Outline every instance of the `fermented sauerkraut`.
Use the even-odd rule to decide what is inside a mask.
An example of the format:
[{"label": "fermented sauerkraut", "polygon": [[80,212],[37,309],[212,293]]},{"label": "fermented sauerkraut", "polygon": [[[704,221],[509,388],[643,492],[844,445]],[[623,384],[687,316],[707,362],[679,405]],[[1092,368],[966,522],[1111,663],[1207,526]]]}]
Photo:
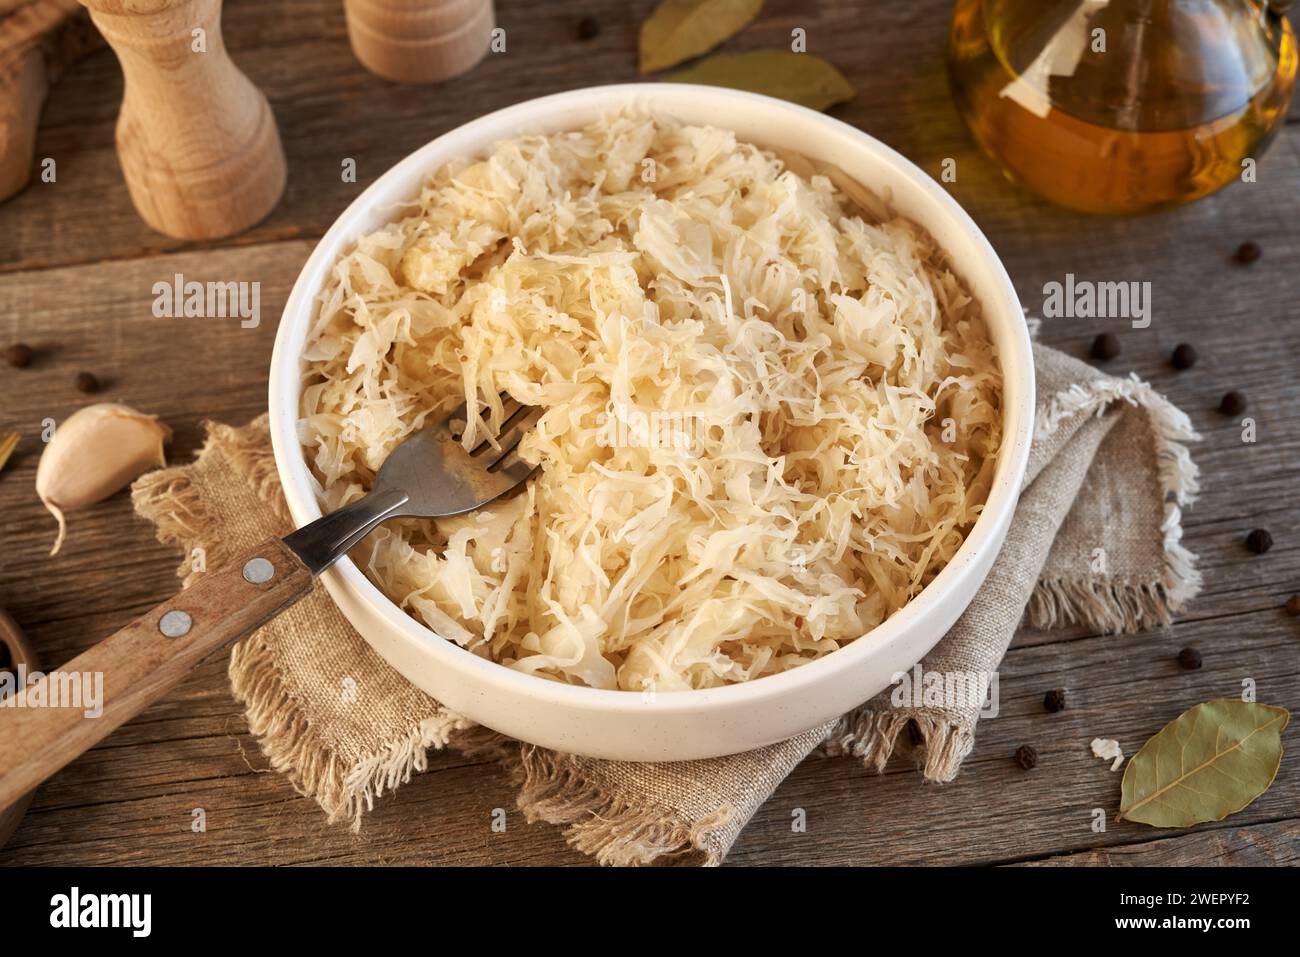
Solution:
[{"label": "fermented sauerkraut", "polygon": [[461,518],[392,522],[370,535],[351,555],[392,601],[445,638],[512,669],[597,688],[672,691],[740,682],[790,669],[861,639],[918,593],[950,560],[982,510],[1000,442],[1000,372],[980,311],[926,233],[867,197],[854,204],[826,174],[737,140],[725,130],[624,113],[573,132],[515,138],[437,171],[395,222],[359,240],[330,272],[308,342],[299,434],[327,511],[364,495],[389,452],[414,432],[468,402],[467,448],[502,425],[501,392],[546,411],[518,452],[540,468],[519,493]]}]

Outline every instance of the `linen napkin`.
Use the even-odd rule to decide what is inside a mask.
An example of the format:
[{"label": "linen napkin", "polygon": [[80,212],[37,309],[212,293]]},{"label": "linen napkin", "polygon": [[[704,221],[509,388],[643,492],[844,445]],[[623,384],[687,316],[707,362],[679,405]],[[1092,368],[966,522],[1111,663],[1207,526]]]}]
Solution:
[{"label": "linen napkin", "polygon": [[[569,844],[606,864],[686,863],[719,864],[753,813],[793,768],[812,752],[850,756],[883,769],[903,729],[911,725],[924,778],[950,781],[973,746],[980,704],[895,707],[889,689],[841,719],[758,751],[709,760],[649,764],[588,759],[544,750],[472,725],[409,684],[362,641],[319,586],[297,606],[233,648],[229,670],[234,694],[245,708],[249,727],[271,763],[330,817],[357,827],[376,799],[425,769],[429,749],[448,747],[505,761],[514,771],[524,816],[565,826]],[[1110,377],[1057,351],[1036,344],[1037,420],[1025,485],[1005,546],[975,599],[950,632],[920,664],[924,672],[993,674],[1022,619],[1039,628],[1075,623],[1110,632],[1133,631],[1163,623],[1201,588],[1194,557],[1181,544],[1181,511],[1197,494],[1197,470],[1184,443],[1198,438],[1185,415],[1139,379]],[[155,524],[159,540],[185,550],[179,573],[186,584],[265,539],[290,530],[264,416],[241,428],[209,423],[207,443],[193,464],[148,473],[134,484],[136,512]]]}]

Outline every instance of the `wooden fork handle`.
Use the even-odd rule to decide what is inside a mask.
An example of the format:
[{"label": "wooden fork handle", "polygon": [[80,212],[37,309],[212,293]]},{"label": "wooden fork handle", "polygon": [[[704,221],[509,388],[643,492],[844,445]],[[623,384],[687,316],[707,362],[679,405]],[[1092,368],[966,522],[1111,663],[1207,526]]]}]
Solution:
[{"label": "wooden fork handle", "polygon": [[[313,575],[280,539],[271,539],[223,568],[202,575],[192,586],[0,704],[0,808],[6,807],[179,684],[194,667],[231,642],[250,633],[310,592]],[[102,694],[95,703],[95,687],[102,679]]]}]

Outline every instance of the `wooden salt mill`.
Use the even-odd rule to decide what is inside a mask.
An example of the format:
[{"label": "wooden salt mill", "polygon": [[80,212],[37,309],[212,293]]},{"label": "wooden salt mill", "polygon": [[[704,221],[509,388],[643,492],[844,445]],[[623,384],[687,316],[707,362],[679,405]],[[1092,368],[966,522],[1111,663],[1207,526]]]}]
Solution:
[{"label": "wooden salt mill", "polygon": [[355,55],[366,68],[385,79],[406,83],[424,83],[444,80],[468,71],[487,53],[495,22],[492,0],[343,0],[350,42]]},{"label": "wooden salt mill", "polygon": [[275,121],[266,98],[230,60],[221,35],[221,0],[80,0],[90,9],[93,21],[118,56],[126,81],[116,133],[119,158],[133,203],[146,223],[169,236],[185,239],[212,239],[232,235],[256,223],[272,210],[284,190],[286,175],[285,161]]}]

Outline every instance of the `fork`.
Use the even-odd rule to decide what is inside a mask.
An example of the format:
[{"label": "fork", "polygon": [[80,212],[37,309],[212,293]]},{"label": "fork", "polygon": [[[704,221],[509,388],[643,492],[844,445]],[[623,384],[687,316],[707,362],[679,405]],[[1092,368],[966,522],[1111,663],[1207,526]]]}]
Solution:
[{"label": "fork", "polygon": [[483,438],[469,451],[460,442],[467,413],[465,405],[409,438],[388,455],[367,495],[281,538],[270,539],[221,568],[202,575],[190,587],[56,670],[66,676],[103,675],[102,714],[87,716],[86,701],[75,707],[25,706],[27,696],[44,693],[34,701],[50,701],[71,685],[51,674],[14,694],[0,709],[0,810],[7,806],[179,684],[192,669],[230,643],[251,633],[311,592],[313,581],[383,521],[404,517],[436,518],[464,514],[494,501],[522,484],[534,471],[516,452],[519,444],[544,410],[521,404],[502,393],[503,421],[496,439]]}]

